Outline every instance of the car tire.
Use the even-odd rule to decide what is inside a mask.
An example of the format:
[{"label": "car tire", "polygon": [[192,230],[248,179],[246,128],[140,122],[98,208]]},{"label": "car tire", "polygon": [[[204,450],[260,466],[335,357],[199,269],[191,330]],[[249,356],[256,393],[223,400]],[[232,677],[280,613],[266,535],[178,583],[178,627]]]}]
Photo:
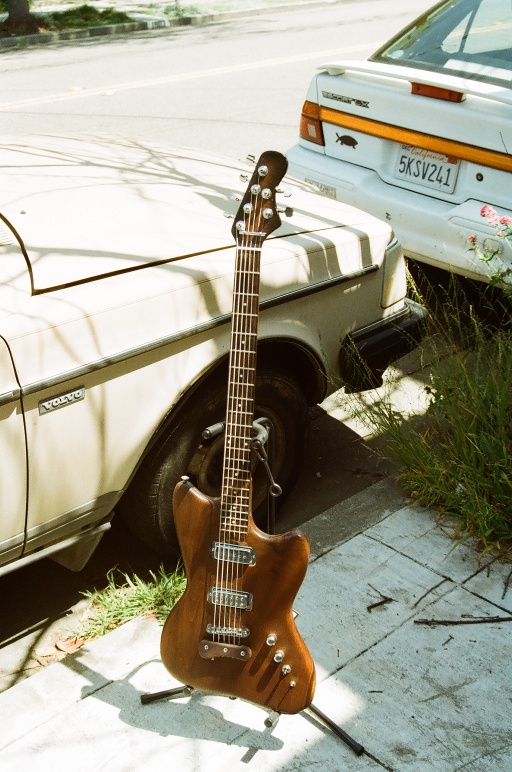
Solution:
[{"label": "car tire", "polygon": [[[147,454],[118,507],[131,531],[156,553],[167,559],[174,559],[180,555],[172,511],[172,497],[175,486],[184,474],[201,492],[210,496],[220,495],[224,438],[222,433],[207,441],[202,438],[203,429],[225,420],[226,404],[226,378],[217,377],[208,381],[177,411],[164,436]],[[298,477],[302,463],[307,432],[307,419],[308,407],[303,391],[293,379],[278,372],[262,372],[256,379],[255,417],[268,417],[272,423],[274,456],[272,471],[283,492],[276,501],[276,513]],[[253,460],[253,517],[260,527],[267,529],[268,494],[268,478],[262,463]]]}]

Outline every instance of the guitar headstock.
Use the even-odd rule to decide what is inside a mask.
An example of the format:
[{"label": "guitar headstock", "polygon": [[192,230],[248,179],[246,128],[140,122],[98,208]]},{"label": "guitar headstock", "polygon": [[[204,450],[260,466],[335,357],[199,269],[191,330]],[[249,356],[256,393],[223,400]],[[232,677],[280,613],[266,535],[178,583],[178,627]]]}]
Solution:
[{"label": "guitar headstock", "polygon": [[232,230],[233,236],[238,243],[249,244],[254,238],[260,244],[267,236],[279,227],[281,223],[275,199],[276,189],[286,172],[288,164],[286,157],[277,151],[266,151],[260,156],[237,213]]}]

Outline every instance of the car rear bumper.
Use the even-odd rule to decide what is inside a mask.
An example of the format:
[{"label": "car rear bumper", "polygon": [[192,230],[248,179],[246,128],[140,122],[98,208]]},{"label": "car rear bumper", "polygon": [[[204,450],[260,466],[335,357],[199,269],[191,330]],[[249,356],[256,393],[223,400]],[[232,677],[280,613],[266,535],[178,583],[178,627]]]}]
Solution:
[{"label": "car rear bumper", "polygon": [[[481,261],[470,248],[469,235],[476,235],[481,244],[495,234],[479,214],[483,204],[494,205],[492,201],[469,200],[460,204],[456,204],[418,193],[385,182],[372,170],[332,158],[296,143],[287,153],[289,163],[288,174],[311,184],[323,194],[355,206],[391,224],[402,245],[405,256],[454,272],[472,279],[487,281],[494,271],[492,266]],[[506,244],[501,258],[508,266],[512,257]],[[511,214],[502,208],[497,207],[506,214]]]},{"label": "car rear bumper", "polygon": [[426,333],[428,312],[424,307],[409,299],[405,299],[406,307],[401,314],[372,326],[358,330],[347,336],[340,351],[340,371],[346,390],[352,392],[376,388],[382,385],[382,375],[389,365],[418,346]]}]

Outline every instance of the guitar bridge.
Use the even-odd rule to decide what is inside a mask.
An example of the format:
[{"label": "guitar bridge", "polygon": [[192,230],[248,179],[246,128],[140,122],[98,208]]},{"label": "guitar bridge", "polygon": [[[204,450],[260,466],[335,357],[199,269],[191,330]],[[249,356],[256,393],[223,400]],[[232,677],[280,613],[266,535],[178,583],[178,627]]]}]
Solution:
[{"label": "guitar bridge", "polygon": [[244,638],[250,636],[250,629],[243,627],[231,627],[219,625],[209,624],[206,627],[206,632],[211,635],[225,636],[232,637],[239,637]]},{"label": "guitar bridge", "polygon": [[253,596],[250,592],[232,590],[220,587],[211,587],[208,594],[208,600],[212,605],[222,606],[246,610],[252,610]]},{"label": "guitar bridge", "polygon": [[239,659],[240,660],[246,660],[250,659],[252,652],[250,648],[246,646],[242,646],[231,644],[226,644],[214,642],[207,640],[201,640],[198,645],[198,654],[204,659],[214,659],[218,657]]}]

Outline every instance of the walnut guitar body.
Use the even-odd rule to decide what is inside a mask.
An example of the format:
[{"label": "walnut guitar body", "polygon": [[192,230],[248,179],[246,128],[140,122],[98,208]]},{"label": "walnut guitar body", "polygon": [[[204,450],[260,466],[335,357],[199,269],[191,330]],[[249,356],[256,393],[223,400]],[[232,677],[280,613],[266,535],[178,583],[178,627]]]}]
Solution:
[{"label": "walnut guitar body", "polygon": [[315,687],[315,672],[313,660],[295,625],[292,604],[306,572],[309,555],[309,545],[305,536],[296,531],[280,535],[268,535],[256,527],[251,517],[242,548],[251,548],[254,557],[253,564],[242,565],[236,587],[237,591],[251,598],[250,607],[238,611],[239,626],[244,632],[237,645],[226,643],[222,636],[212,636],[207,633],[208,626],[213,624],[215,605],[212,601],[212,588],[219,588],[218,559],[212,556],[212,546],[219,537],[219,501],[203,495],[187,481],[178,484],[174,494],[174,515],[187,581],[186,591],[169,614],[162,633],[161,646],[162,661],[170,673],[183,684],[202,691],[240,698],[281,713],[296,713],[311,705]]}]

